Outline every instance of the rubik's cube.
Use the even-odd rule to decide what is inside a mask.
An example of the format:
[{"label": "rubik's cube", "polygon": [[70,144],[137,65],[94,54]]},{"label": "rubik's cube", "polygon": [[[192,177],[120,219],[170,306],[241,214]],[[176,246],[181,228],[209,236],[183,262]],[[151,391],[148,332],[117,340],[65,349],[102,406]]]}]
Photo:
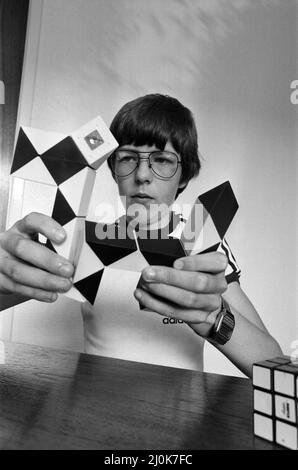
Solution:
[{"label": "rubik's cube", "polygon": [[118,145],[115,139],[102,119],[98,116],[78,130],[67,136],[26,127],[20,128],[11,169],[10,202],[8,225],[32,212],[39,212],[51,217],[63,226],[67,235],[65,242],[56,245],[48,240],[43,240],[49,248],[68,259],[76,265],[84,239],[85,225],[85,220],[95,180],[96,171]]},{"label": "rubik's cube", "polygon": [[253,365],[254,408],[254,434],[259,437],[278,444],[293,450],[298,450],[298,362],[292,362],[289,356],[283,356],[257,363]]},{"label": "rubik's cube", "polygon": [[86,221],[86,235],[74,279],[73,296],[77,290],[81,296],[93,304],[105,269],[119,269],[139,271],[138,266],[140,257],[150,265],[159,265],[172,266],[175,260],[188,255],[217,250],[238,208],[237,202],[229,182],[227,181],[198,197],[194,204],[190,215],[187,221],[180,219],[175,222],[171,218],[170,230],[160,230],[144,232],[131,231],[126,224],[125,217],[115,224],[107,225]]}]

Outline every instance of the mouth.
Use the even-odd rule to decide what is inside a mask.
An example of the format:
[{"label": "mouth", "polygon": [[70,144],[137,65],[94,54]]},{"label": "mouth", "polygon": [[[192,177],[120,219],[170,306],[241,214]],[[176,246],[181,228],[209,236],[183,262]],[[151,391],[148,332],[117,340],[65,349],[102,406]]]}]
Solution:
[{"label": "mouth", "polygon": [[141,203],[151,202],[155,199],[146,193],[142,193],[140,192],[131,196],[131,199],[136,202]]}]

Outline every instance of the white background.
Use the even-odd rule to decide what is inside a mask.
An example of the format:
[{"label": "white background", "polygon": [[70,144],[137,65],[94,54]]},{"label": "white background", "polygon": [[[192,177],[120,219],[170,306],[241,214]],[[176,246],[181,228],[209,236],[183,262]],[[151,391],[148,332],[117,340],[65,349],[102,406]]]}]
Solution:
[{"label": "white background", "polygon": [[[150,92],[161,92],[175,96],[194,111],[198,129],[200,150],[204,157],[203,166],[199,179],[183,196],[183,200],[191,200],[198,194],[228,179],[232,185],[240,206],[227,238],[242,270],[241,285],[255,305],[267,327],[280,343],[285,353],[290,353],[291,342],[298,339],[297,286],[297,109],[290,101],[290,83],[297,78],[297,4],[296,0],[270,1],[226,0],[75,0],[32,0],[31,4],[18,124],[66,133],[74,130],[98,114],[109,124],[113,116],[126,101]],[[6,336],[14,340],[80,350],[82,346],[80,313],[77,303],[61,298],[56,305],[45,306],[33,301],[5,313]],[[90,208],[90,218],[94,213],[98,201],[115,196],[111,178],[106,172],[110,192],[98,182]],[[223,371],[233,373],[225,361],[221,361],[217,353],[209,352],[208,370]]]}]

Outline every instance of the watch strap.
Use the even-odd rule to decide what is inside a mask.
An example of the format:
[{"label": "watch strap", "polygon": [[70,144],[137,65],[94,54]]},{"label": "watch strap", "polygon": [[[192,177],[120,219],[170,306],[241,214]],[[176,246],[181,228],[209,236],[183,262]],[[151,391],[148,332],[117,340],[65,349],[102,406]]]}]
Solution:
[{"label": "watch strap", "polygon": [[210,341],[217,343],[215,344],[223,345],[230,339],[234,329],[235,325],[235,320],[234,316],[230,311],[229,306],[226,301],[222,300],[222,306],[221,310],[218,314],[214,325],[209,336]]}]

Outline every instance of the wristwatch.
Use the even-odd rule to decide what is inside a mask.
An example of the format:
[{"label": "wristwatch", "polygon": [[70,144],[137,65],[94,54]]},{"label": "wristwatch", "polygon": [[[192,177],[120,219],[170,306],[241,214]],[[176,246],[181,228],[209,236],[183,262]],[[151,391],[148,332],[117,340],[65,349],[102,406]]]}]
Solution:
[{"label": "wristwatch", "polygon": [[234,316],[230,311],[229,305],[222,298],[222,307],[216,318],[215,324],[212,328],[208,338],[211,343],[222,345],[226,344],[230,339],[232,335],[235,325],[235,320]]}]

